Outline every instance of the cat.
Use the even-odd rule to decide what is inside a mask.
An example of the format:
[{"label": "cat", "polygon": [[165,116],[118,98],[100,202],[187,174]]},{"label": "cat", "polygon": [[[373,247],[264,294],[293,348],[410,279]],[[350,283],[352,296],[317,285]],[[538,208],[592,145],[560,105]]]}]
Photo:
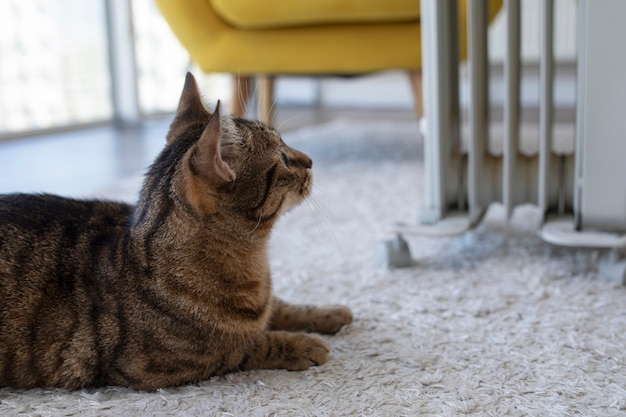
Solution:
[{"label": "cat", "polygon": [[79,200],[44,194],[9,194],[0,196],[0,386],[24,388],[55,387],[70,389],[114,385],[146,390],[197,383],[226,373],[256,369],[304,370],[327,362],[329,345],[309,332],[333,334],[352,321],[352,312],[345,306],[294,306],[273,297],[267,249],[270,232],[279,215],[308,197],[312,186],[311,159],[303,153],[287,146],[276,131],[264,124],[222,114],[219,102],[213,114],[205,108],[194,76],[188,73],[176,112],[166,137],[166,146],[148,170],[136,206],[116,202]]}]

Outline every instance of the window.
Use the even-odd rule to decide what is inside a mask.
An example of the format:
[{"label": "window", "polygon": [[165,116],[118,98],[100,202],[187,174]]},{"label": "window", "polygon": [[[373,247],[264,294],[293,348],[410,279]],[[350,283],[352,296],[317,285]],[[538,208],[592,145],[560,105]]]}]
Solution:
[{"label": "window", "polygon": [[74,124],[82,124],[110,119],[113,111],[110,96],[110,86],[105,13],[102,0],[3,0],[0,5],[0,135],[33,130],[54,128]]},{"label": "window", "polygon": [[[142,116],[172,112],[176,108],[185,74],[190,65],[188,54],[178,42],[152,0],[1,0],[0,5],[0,137],[9,137],[41,130],[65,128],[80,125],[115,120],[117,112],[113,92],[120,78],[111,65],[120,49],[112,35],[114,24],[126,19],[132,41],[131,58],[133,69],[124,81],[136,92],[137,112]],[[122,94],[131,95],[128,89],[124,89]]]},{"label": "window", "polygon": [[185,74],[190,65],[189,56],[180,45],[152,0],[132,0],[132,13],[135,44],[135,57],[139,105],[141,113],[145,115],[157,113],[170,112],[176,108],[182,87]]}]

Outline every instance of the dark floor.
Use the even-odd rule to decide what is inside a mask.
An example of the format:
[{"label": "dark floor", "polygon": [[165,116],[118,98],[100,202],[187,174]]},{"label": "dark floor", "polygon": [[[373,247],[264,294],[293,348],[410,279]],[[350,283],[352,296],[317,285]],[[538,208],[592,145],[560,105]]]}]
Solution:
[{"label": "dark floor", "polygon": [[46,192],[74,196],[85,196],[119,179],[135,175],[149,165],[162,147],[169,119],[150,120],[138,127],[130,128],[116,128],[112,126],[102,126],[16,139],[0,143],[0,193],[17,192]]},{"label": "dark floor", "polygon": [[[19,192],[45,192],[77,197],[88,197],[96,191],[125,178],[136,176],[144,171],[163,147],[171,116],[147,121],[138,127],[128,128],[117,128],[109,125],[22,138],[0,142],[0,193]],[[308,125],[325,122],[339,117],[357,120],[377,118],[391,120],[411,120],[414,116],[412,110],[332,110],[317,108],[293,108],[279,110],[276,124],[281,132]]]}]

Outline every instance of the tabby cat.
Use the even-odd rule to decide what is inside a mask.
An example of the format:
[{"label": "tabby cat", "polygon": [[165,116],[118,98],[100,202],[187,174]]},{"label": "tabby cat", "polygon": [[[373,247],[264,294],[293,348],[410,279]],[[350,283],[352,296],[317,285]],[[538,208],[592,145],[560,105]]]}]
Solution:
[{"label": "tabby cat", "polygon": [[342,306],[292,306],[272,296],[267,249],[271,228],[280,214],[303,200],[312,190],[311,158],[285,144],[275,130],[263,124],[221,114],[219,103],[212,114],[205,109],[195,79],[188,73],[178,108],[166,138],[168,143],[147,172],[137,206],[101,201],[82,201],[50,195],[14,194],[0,195],[0,386],[81,388],[89,386],[116,385],[148,390],[198,382],[213,376],[241,370],[281,368],[300,371],[326,362],[330,349],[323,340],[306,332],[335,333],[352,320],[351,310]]}]

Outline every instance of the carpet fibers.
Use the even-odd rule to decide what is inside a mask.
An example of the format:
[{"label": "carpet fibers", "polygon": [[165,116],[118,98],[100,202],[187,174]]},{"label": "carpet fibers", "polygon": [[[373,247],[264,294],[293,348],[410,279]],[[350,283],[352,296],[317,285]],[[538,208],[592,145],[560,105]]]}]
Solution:
[{"label": "carpet fibers", "polygon": [[[416,220],[423,187],[422,158],[416,123],[400,122],[389,124],[348,120],[340,120],[285,134],[284,141],[313,157],[316,188],[312,199],[283,216],[273,234],[271,252],[275,294],[292,303],[345,304],[352,308],[356,320],[336,335],[325,337],[332,349],[328,364],[302,372],[272,370],[237,373],[215,378],[197,385],[144,393],[116,387],[73,391],[0,389],[0,415],[63,416],[367,416],[626,416],[626,289],[600,278],[595,270],[601,251],[558,248],[545,243],[537,236],[537,212],[532,206],[520,206],[507,224],[502,207],[494,204],[479,227],[461,236],[441,238],[414,236],[408,238],[414,260],[412,267],[390,270],[376,266],[375,249],[387,225],[399,220],[412,222]],[[102,191],[101,196],[132,200],[141,180],[133,179]]]}]

